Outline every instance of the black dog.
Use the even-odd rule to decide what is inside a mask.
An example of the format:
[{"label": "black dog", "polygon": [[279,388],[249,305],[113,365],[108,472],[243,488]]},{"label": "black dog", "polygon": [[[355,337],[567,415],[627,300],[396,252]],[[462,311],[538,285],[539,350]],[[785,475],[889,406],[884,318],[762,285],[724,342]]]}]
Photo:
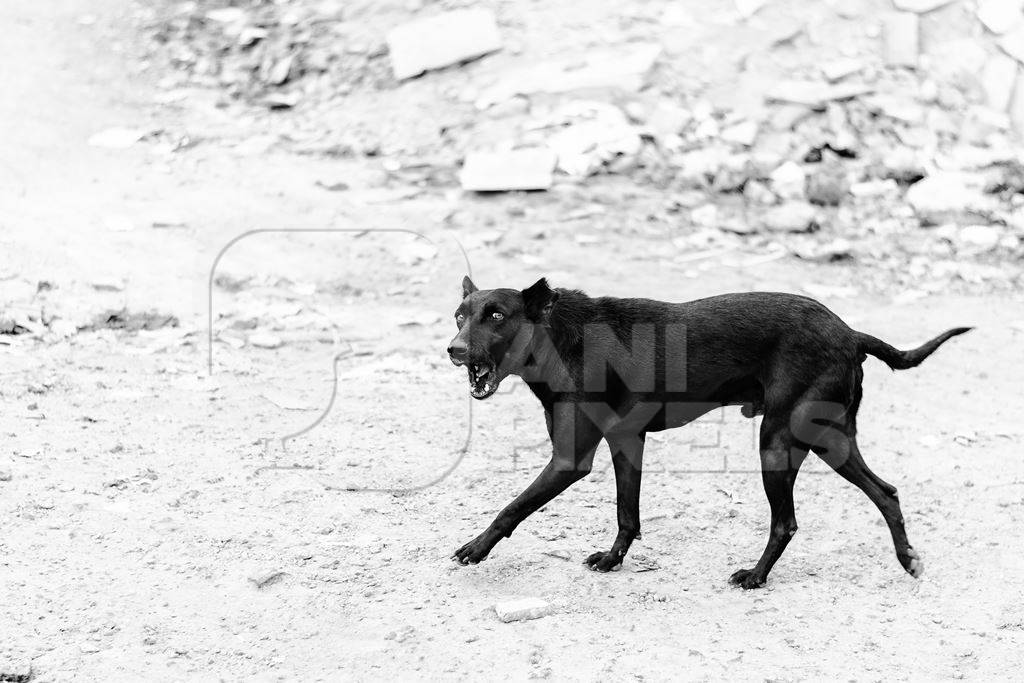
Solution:
[{"label": "black dog", "polygon": [[681,426],[718,407],[739,404],[747,418],[761,413],[760,450],[763,482],[771,509],[770,538],[755,567],[734,572],[730,581],[747,589],[761,586],[797,529],[792,492],[798,469],[810,450],[860,489],[876,504],[888,524],[900,563],[914,578],[922,575],[923,563],[908,541],[895,488],[878,477],[865,465],[855,438],[865,354],[871,354],[897,370],[916,366],[948,339],[971,328],[953,328],[915,350],[901,351],[869,335],[853,330],[822,304],[801,296],[776,293],[729,294],[678,304],[645,299],[591,298],[579,291],[550,288],[543,278],[526,290],[506,289],[478,290],[468,277],[463,280],[463,300],[455,315],[459,331],[447,350],[454,364],[468,367],[471,396],[487,399],[509,373],[521,376],[543,405],[553,449],[552,459],[533,483],[505,508],[482,534],[456,551],[452,558],[462,564],[478,563],[525,518],[590,472],[596,448],[603,437],[611,449],[617,489],[618,534],[609,552],[592,553],[584,562],[597,571],[609,571],[621,563],[632,541],[640,535],[639,498],[645,433]]}]

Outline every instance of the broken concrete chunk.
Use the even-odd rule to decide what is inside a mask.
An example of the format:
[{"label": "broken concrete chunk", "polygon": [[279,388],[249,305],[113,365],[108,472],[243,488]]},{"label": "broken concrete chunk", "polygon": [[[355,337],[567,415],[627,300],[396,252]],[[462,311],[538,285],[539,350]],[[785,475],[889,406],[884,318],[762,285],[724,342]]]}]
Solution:
[{"label": "broken concrete chunk", "polygon": [[978,5],[976,16],[983,25],[994,34],[1000,35],[1012,29],[1019,24],[1024,23],[1024,0],[981,0]]},{"label": "broken concrete chunk", "polygon": [[894,5],[897,9],[908,12],[912,12],[920,14],[932,11],[946,5],[951,4],[955,0],[894,0]]},{"label": "broken concrete chunk", "polygon": [[923,224],[940,224],[959,217],[983,214],[991,209],[992,201],[982,193],[985,182],[984,174],[957,172],[938,172],[915,183],[908,189],[905,197]]},{"label": "broken concrete chunk", "polygon": [[892,66],[904,66],[914,68],[918,66],[919,44],[919,23],[917,14],[906,12],[894,12],[883,15],[883,57],[886,64]]},{"label": "broken concrete chunk", "polygon": [[532,148],[501,152],[470,152],[466,157],[459,177],[463,190],[472,191],[545,190],[551,187],[553,179],[552,175],[557,159],[555,153],[545,148]]},{"label": "broken concrete chunk", "polygon": [[482,90],[475,103],[477,109],[485,109],[496,103],[505,101],[516,95],[527,95],[535,93],[560,93],[593,89],[614,89],[626,91],[637,91],[645,84],[646,78],[662,49],[659,44],[631,44],[623,48],[589,52],[584,55],[558,60],[548,60],[529,66],[512,69],[500,74],[494,84]]},{"label": "broken concrete chunk", "polygon": [[999,243],[1003,233],[996,227],[988,225],[968,225],[961,229],[958,236],[958,241],[964,245],[978,251],[987,251],[995,248]]},{"label": "broken concrete chunk", "polygon": [[988,106],[998,111],[1005,111],[1009,106],[1013,95],[1013,91],[1018,69],[1017,62],[1012,58],[1002,54],[995,54],[987,62],[982,72],[981,79]]},{"label": "broken concrete chunk", "polygon": [[1002,36],[999,41],[999,45],[1002,50],[1022,64],[1024,64],[1024,23]]},{"label": "broken concrete chunk", "polygon": [[812,205],[803,201],[789,201],[767,210],[762,218],[763,227],[772,232],[809,232],[815,227],[816,211]]},{"label": "broken concrete chunk", "polygon": [[822,73],[828,81],[834,83],[863,70],[864,66],[864,62],[860,60],[851,58],[844,58],[827,62],[821,65],[821,69]]},{"label": "broken concrete chunk", "polygon": [[772,188],[776,194],[785,199],[800,198],[804,197],[806,176],[803,168],[798,164],[792,161],[787,161],[772,172],[770,178]]},{"label": "broken concrete chunk", "polygon": [[751,120],[747,120],[725,128],[721,133],[721,139],[727,142],[748,147],[752,146],[756,140],[759,130],[759,124],[755,121]]},{"label": "broken concrete chunk", "polygon": [[501,49],[502,44],[494,13],[484,9],[467,9],[448,12],[411,21],[394,28],[387,34],[386,41],[389,49],[391,65],[396,78],[401,79],[411,78],[429,70],[442,68],[454,64],[471,60]]},{"label": "broken concrete chunk", "polygon": [[536,619],[550,614],[551,608],[550,604],[543,600],[536,598],[526,598],[502,602],[495,604],[494,608],[499,620],[506,623]]},{"label": "broken concrete chunk", "polygon": [[770,89],[766,94],[766,99],[771,102],[785,102],[802,105],[809,107],[823,107],[827,102],[851,99],[872,92],[873,88],[863,84],[838,84],[832,85],[814,81],[782,81]]}]

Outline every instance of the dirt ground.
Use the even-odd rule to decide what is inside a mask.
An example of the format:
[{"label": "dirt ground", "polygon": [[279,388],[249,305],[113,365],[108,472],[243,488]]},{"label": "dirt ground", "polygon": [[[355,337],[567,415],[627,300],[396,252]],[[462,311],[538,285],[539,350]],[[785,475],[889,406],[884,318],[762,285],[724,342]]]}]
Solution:
[{"label": "dirt ground", "polygon": [[[369,189],[339,198],[316,184],[337,177],[355,185],[381,171],[377,161],[249,152],[217,141],[231,137],[233,120],[199,95],[173,110],[153,104],[155,74],[141,65],[126,2],[25,1],[1,3],[4,149],[0,164],[0,275],[8,302],[43,297],[71,319],[117,308],[174,314],[181,325],[134,333],[100,328],[46,341],[11,336],[0,347],[0,474],[0,606],[0,678],[32,672],[33,680],[301,680],[441,678],[857,680],[999,679],[1024,666],[1024,461],[1021,457],[1024,315],[1020,291],[975,297],[938,292],[907,301],[898,291],[823,299],[854,327],[907,347],[955,325],[976,325],[915,370],[893,374],[875,359],[867,362],[860,442],[870,466],[899,490],[909,534],[927,567],[920,581],[899,568],[881,517],[862,494],[816,463],[805,467],[795,492],[800,531],[762,590],[748,593],[728,585],[729,574],[756,561],[767,533],[768,512],[756,467],[755,425],[731,410],[651,440],[642,500],[643,534],[620,572],[586,572],[581,559],[610,545],[615,533],[614,484],[605,450],[594,473],[528,520],[478,567],[458,567],[447,559],[530,481],[546,460],[542,411],[525,387],[510,381],[486,403],[468,399],[464,377],[444,356],[461,275],[468,268],[481,286],[526,286],[540,276],[593,293],[684,300],[718,292],[761,289],[805,292],[808,284],[845,288],[872,276],[856,263],[818,264],[739,251],[696,263],[677,258],[670,227],[638,219],[631,208],[653,201],[655,192],[605,178],[574,192],[486,197],[439,193],[407,197]],[[185,155],[159,154],[148,146],[112,151],[85,144],[98,129],[139,124],[188,129],[205,142]],[[512,597],[539,597],[555,605],[552,615],[529,622],[501,624],[491,607]],[[596,201],[631,229],[598,233],[570,213]],[[224,252],[210,286],[213,260],[232,239],[251,229],[326,228],[343,231],[251,235]],[[215,303],[214,344],[208,345],[207,297]]]}]

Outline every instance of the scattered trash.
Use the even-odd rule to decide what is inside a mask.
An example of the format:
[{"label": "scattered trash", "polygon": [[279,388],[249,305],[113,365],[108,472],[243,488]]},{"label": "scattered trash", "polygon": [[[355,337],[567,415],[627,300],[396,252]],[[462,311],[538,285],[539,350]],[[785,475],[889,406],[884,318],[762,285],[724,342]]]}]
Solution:
[{"label": "scattered trash", "polygon": [[502,43],[494,14],[488,9],[466,9],[453,11],[411,21],[392,29],[386,37],[393,72],[396,78],[401,80],[416,76],[428,70],[436,69],[471,60],[501,49]]},{"label": "scattered trash", "polygon": [[551,605],[545,601],[537,598],[524,598],[515,600],[500,602],[494,605],[495,612],[499,620],[505,623],[538,619],[551,613]]}]

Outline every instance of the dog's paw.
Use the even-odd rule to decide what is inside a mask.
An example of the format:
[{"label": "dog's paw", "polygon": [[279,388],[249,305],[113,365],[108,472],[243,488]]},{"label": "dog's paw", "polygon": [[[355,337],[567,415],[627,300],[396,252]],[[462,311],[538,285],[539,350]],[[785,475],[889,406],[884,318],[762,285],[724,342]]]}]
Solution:
[{"label": "dog's paw", "polygon": [[483,533],[481,535],[461,547],[452,554],[451,559],[462,565],[472,564],[476,564],[485,559],[489,553],[491,547],[485,542]]},{"label": "dog's paw", "polygon": [[730,582],[741,587],[746,590],[758,588],[762,587],[767,582],[765,578],[757,575],[751,570],[738,570],[731,575]]},{"label": "dog's paw", "polygon": [[908,547],[905,553],[898,554],[898,558],[907,573],[915,578],[919,578],[923,575],[924,569],[924,564],[919,555],[913,548]]},{"label": "dog's paw", "polygon": [[607,572],[611,571],[622,564],[623,555],[612,551],[606,552],[596,552],[592,554],[584,560],[584,564],[588,566],[591,570],[602,572]]}]

